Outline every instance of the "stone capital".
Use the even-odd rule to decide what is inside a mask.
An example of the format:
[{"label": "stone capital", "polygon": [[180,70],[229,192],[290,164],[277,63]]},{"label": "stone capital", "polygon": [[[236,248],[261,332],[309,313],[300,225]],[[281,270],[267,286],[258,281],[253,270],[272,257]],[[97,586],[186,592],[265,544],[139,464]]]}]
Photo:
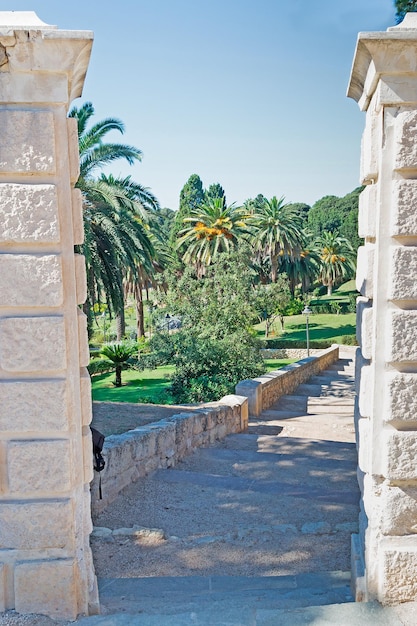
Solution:
[{"label": "stone capital", "polygon": [[43,23],[34,12],[0,11],[0,102],[30,103],[45,102],[56,102],[68,105],[74,98],[81,96],[83,86],[91,52],[93,36],[92,31],[68,31]]}]

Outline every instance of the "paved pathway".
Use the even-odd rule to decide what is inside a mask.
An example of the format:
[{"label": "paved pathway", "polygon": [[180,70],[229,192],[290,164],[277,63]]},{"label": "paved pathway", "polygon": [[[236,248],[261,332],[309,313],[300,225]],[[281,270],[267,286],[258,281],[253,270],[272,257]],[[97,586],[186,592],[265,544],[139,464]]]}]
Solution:
[{"label": "paved pathway", "polygon": [[95,520],[93,547],[103,615],[80,619],[79,625],[127,626],[270,626],[307,624],[341,626],[385,625],[398,626],[415,624],[415,607],[383,608],[376,604],[354,604],[350,592],[350,534],[357,530],[359,492],[356,480],[356,454],[353,425],[353,350],[342,350],[338,364],[297,389],[294,394],[283,398],[257,419],[251,419],[247,433],[230,436],[210,448],[200,449],[173,469],[159,471],[131,486]]}]

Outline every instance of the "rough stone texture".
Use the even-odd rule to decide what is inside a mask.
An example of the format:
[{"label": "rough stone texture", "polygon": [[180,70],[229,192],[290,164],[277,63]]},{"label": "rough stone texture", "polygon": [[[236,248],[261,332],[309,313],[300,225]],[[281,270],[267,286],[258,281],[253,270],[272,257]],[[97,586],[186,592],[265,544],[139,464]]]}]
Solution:
[{"label": "rough stone texture", "polygon": [[372,299],[373,297],[374,283],[374,258],[375,252],[374,245],[370,244],[367,244],[358,248],[357,258],[356,287],[360,294],[365,297]]},{"label": "rough stone texture", "polygon": [[[30,494],[37,495],[37,492],[49,492],[50,494],[64,492],[70,489],[71,485],[70,476],[70,465],[71,455],[69,441],[61,440],[52,440],[50,441],[10,441],[7,445],[7,455],[8,485],[10,494],[14,497],[19,494]],[[90,455],[90,465],[92,460]]]},{"label": "rough stone texture", "polygon": [[56,255],[0,254],[0,283],[1,303],[12,307],[25,306],[34,306],[56,307],[62,304],[63,298],[62,276],[61,259]]},{"label": "rough stone texture", "polygon": [[362,139],[362,144],[360,168],[360,179],[362,184],[368,184],[376,181],[378,177],[378,165],[379,149],[382,139],[382,119],[370,108],[367,112],[367,120]]},{"label": "rough stone texture", "polygon": [[413,169],[417,168],[417,147],[415,139],[417,128],[417,110],[406,110],[398,114],[395,121],[395,144],[394,148],[395,160],[395,169],[399,170],[404,169]]},{"label": "rough stone texture", "polygon": [[[0,381],[0,403],[1,409],[0,432],[11,432],[62,431],[68,429],[66,383],[62,380],[40,381]],[[30,414],[30,420],[27,419]]]},{"label": "rough stone texture", "polygon": [[390,232],[392,236],[417,236],[417,180],[405,180],[395,180],[392,184],[392,209],[390,221]]},{"label": "rough stone texture", "polygon": [[58,316],[44,317],[9,318],[0,320],[0,365],[4,370],[12,372],[24,372],[64,370],[66,366],[66,343],[63,317]]},{"label": "rough stone texture", "polygon": [[58,559],[49,561],[35,561],[17,564],[15,570],[16,611],[20,613],[44,613],[46,606],[51,617],[58,619],[75,619],[78,613],[76,601],[77,592],[76,587],[76,573],[74,561],[70,559]]},{"label": "rough stone texture", "polygon": [[417,486],[411,487],[406,485],[402,486],[394,486],[386,483],[382,486],[381,493],[381,504],[380,508],[381,514],[381,521],[380,519],[381,530],[384,535],[401,536],[413,535],[417,533]]},{"label": "rough stone texture", "polygon": [[387,320],[386,362],[412,362],[417,361],[417,311],[407,311],[398,310],[388,313]]},{"label": "rough stone texture", "polygon": [[6,567],[1,562],[0,565],[0,612],[2,612],[6,610],[6,597],[5,593],[6,587]]},{"label": "rough stone texture", "polygon": [[361,471],[366,473],[370,471],[370,435],[371,437],[370,428],[370,422],[369,418],[362,418],[358,420],[357,430],[358,430],[359,439],[361,442],[358,453],[358,466]]},{"label": "rough stone texture", "polygon": [[55,142],[54,121],[52,112],[46,111],[8,110],[0,110],[0,126],[2,130],[2,139],[0,147],[0,172],[13,174],[21,173],[55,174]]},{"label": "rough stone texture", "polygon": [[381,594],[387,604],[403,602],[416,598],[417,594],[417,536],[413,547],[406,546],[383,550],[381,568],[382,572],[382,587]]},{"label": "rough stone texture", "polygon": [[359,400],[358,402],[360,415],[363,417],[372,417],[372,405],[374,377],[373,376],[374,369],[373,365],[364,365],[361,370],[361,375],[359,383]]},{"label": "rough stone texture", "polygon": [[359,197],[358,231],[359,237],[364,238],[375,238],[376,234],[377,195],[378,187],[376,184],[370,184],[363,190]]},{"label": "rough stone texture", "polygon": [[396,422],[397,428],[414,428],[417,424],[417,373],[411,373],[389,372],[386,376],[383,387],[384,389],[384,407],[386,411],[383,416],[386,423]]},{"label": "rough stone texture", "polygon": [[87,321],[87,317],[83,311],[78,307],[77,312],[78,327],[79,347],[79,362],[81,367],[87,367],[90,361],[90,356],[88,340]]},{"label": "rough stone texture", "polygon": [[357,299],[356,314],[356,337],[358,342],[361,347],[362,354],[364,358],[369,359],[372,357],[373,340],[373,317],[372,302],[368,298],[358,297]]},{"label": "rough stone texture", "polygon": [[50,548],[70,549],[73,544],[72,504],[68,501],[61,501],[57,500],[52,502],[43,501],[31,502],[20,501],[11,503],[2,501],[0,508],[0,550],[46,550]]},{"label": "rough stone texture", "polygon": [[390,268],[388,296],[389,300],[417,300],[417,281],[414,279],[417,274],[417,247],[411,246],[400,246],[393,247],[390,253]]},{"label": "rough stone texture", "polygon": [[35,185],[7,183],[0,183],[0,222],[2,226],[0,233],[0,242],[9,243],[55,243],[59,241],[60,235],[56,187],[52,185]]},{"label": "rough stone texture", "polygon": [[417,431],[407,432],[401,432],[388,430],[382,433],[382,460],[383,474],[388,480],[397,481],[417,481],[417,464],[415,460],[417,457]]},{"label": "rough stone texture", "polygon": [[91,381],[89,373],[86,367],[81,368],[80,377],[81,404],[82,424],[87,426],[91,423],[92,419],[92,413],[91,390]]},{"label": "rough stone texture", "polygon": [[75,263],[76,285],[76,292],[77,304],[81,304],[85,302],[87,297],[87,281],[85,261],[85,257],[79,254],[75,254],[74,257]]},{"label": "rough stone texture", "polygon": [[80,171],[79,146],[78,145],[78,128],[77,119],[69,117],[66,121],[67,127],[67,134],[68,146],[70,169],[69,173],[70,177],[70,181],[74,186],[77,181],[79,177]]},{"label": "rough stone texture", "polygon": [[[72,189],[72,208],[73,226],[74,244],[79,245],[83,243],[84,239],[84,227],[83,216],[82,197],[82,193],[80,189]],[[78,151],[78,144],[77,149]]]}]

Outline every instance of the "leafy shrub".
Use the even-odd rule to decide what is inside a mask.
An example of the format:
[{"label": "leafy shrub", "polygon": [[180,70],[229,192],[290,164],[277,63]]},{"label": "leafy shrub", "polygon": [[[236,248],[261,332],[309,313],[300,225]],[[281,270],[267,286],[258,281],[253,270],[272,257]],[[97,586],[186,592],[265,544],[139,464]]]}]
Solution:
[{"label": "leafy shrub", "polygon": [[344,335],[342,338],[342,344],[347,345],[351,345],[356,346],[358,345],[357,340],[355,335]]},{"label": "leafy shrub", "polygon": [[[306,340],[294,341],[290,341],[283,339],[268,339],[263,342],[264,343],[263,347],[273,349],[306,349]],[[333,339],[324,339],[320,340],[309,340],[309,347],[312,349],[324,349],[330,347],[333,343]]]},{"label": "leafy shrub", "polygon": [[92,359],[89,364],[87,368],[91,377],[92,376],[111,372],[115,369],[112,363],[106,359]]}]

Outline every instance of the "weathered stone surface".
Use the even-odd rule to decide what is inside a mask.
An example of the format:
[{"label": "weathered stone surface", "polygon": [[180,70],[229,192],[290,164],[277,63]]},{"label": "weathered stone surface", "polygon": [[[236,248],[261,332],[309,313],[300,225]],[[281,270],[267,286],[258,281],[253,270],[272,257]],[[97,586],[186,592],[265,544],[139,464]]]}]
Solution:
[{"label": "weathered stone surface", "polygon": [[383,484],[381,491],[381,501],[379,510],[381,513],[381,530],[384,535],[401,536],[417,534],[417,486],[413,487],[407,486],[402,487]]},{"label": "weathered stone surface", "polygon": [[371,445],[370,418],[362,418],[358,420],[359,447],[358,454],[358,465],[361,471],[365,473],[370,472]]},{"label": "weathered stone surface", "polygon": [[357,259],[356,286],[357,289],[362,296],[372,299],[373,297],[374,271],[374,264],[375,248],[373,244],[367,244],[358,248]]},{"label": "weathered stone surface", "polygon": [[358,342],[361,347],[362,354],[365,359],[372,359],[373,339],[373,317],[372,302],[368,298],[358,297],[356,307],[356,337]]},{"label": "weathered stone surface", "polygon": [[91,381],[89,373],[86,367],[82,367],[80,375],[81,375],[80,381],[81,389],[81,403],[82,425],[90,425],[92,418],[92,409],[91,386]]},{"label": "weathered stone surface", "polygon": [[395,143],[394,147],[395,161],[394,167],[398,170],[405,169],[412,169],[417,168],[417,147],[415,139],[417,128],[417,110],[407,110],[399,113],[395,121]]},{"label": "weathered stone surface", "polygon": [[38,307],[36,306],[56,307],[62,304],[63,298],[61,259],[58,255],[0,254],[0,286],[1,300],[0,305],[12,307],[25,306]]},{"label": "weathered stone surface", "polygon": [[407,311],[401,310],[388,312],[387,322],[386,362],[412,362],[417,361],[417,311]]},{"label": "weathered stone surface", "polygon": [[74,185],[77,181],[79,177],[80,171],[79,146],[78,143],[78,130],[77,119],[69,117],[66,121],[67,125],[68,141],[69,159],[70,169],[69,174],[71,183]]},{"label": "weathered stone surface", "polygon": [[382,551],[381,559],[382,596],[386,603],[397,603],[415,600],[417,593],[417,536],[416,543],[414,547],[405,546],[401,549],[400,547],[387,548]]},{"label": "weathered stone surface", "polygon": [[82,197],[82,193],[80,189],[72,189],[71,195],[72,201],[73,230],[74,239],[74,243],[79,245],[83,243],[84,239],[84,225],[83,218]]},{"label": "weathered stone surface", "polygon": [[85,257],[79,254],[75,254],[74,257],[75,263],[76,285],[76,294],[77,304],[82,304],[86,301],[87,295],[87,281],[85,261]]},{"label": "weathered stone surface", "polygon": [[417,180],[409,180],[397,180],[393,181],[392,186],[393,191],[390,230],[391,236],[413,236],[417,235]]},{"label": "weathered stone surface", "polygon": [[417,281],[414,279],[417,274],[417,247],[411,246],[399,246],[392,248],[390,256],[390,273],[388,283],[388,298],[391,300],[417,300]]},{"label": "weathered stone surface", "polygon": [[58,205],[55,185],[39,185],[0,183],[0,222],[2,226],[0,230],[0,242],[13,243],[28,243],[32,242],[55,243],[59,241],[60,235],[59,228]]},{"label": "weathered stone surface", "polygon": [[80,367],[87,367],[90,361],[90,357],[88,340],[87,321],[87,317],[85,313],[78,307],[77,312],[78,327],[79,339],[79,351]]},{"label": "weathered stone surface", "polygon": [[378,185],[374,184],[370,184],[365,187],[359,197],[358,229],[359,238],[375,238],[376,234],[376,218],[378,206],[377,203],[377,197]]},{"label": "weathered stone surface", "polygon": [[51,174],[55,173],[55,144],[54,121],[52,112],[43,111],[8,110],[2,109],[0,113],[0,127],[2,131],[2,139],[0,147],[0,173],[28,173]]},{"label": "weathered stone surface", "polygon": [[10,441],[7,445],[8,486],[11,495],[44,492],[57,493],[69,490],[71,486],[70,473],[70,465],[71,455],[69,441],[61,440],[52,440],[48,441]]},{"label": "weathered stone surface", "polygon": [[396,481],[398,480],[403,481],[417,480],[417,464],[415,460],[417,457],[417,431],[408,432],[388,431],[381,434],[383,445],[383,449],[381,450],[382,458],[383,475],[389,480]]},{"label": "weathered stone surface", "polygon": [[67,411],[66,384],[64,380],[39,381],[0,381],[0,405],[1,409],[0,432],[61,431],[68,429]]},{"label": "weathered stone surface", "polygon": [[6,610],[6,594],[5,596],[6,588],[6,568],[4,564],[0,563],[0,612],[2,612]]},{"label": "weathered stone surface", "polygon": [[63,317],[58,316],[45,317],[3,318],[0,322],[0,365],[4,370],[12,372],[25,372],[63,370],[66,366],[66,345],[64,323]]},{"label": "weathered stone surface", "polygon": [[46,501],[28,502],[21,501],[12,503],[2,502],[0,508],[0,550],[7,550],[13,549],[22,550],[32,550],[54,548],[68,549],[72,547],[74,539],[73,532],[73,523],[72,506],[70,501],[56,501],[50,502]]},{"label": "weathered stone surface", "polygon": [[72,559],[59,559],[47,561],[30,561],[17,564],[15,570],[15,580],[16,612],[21,613],[31,613],[48,614],[51,618],[62,619],[75,619],[77,615],[76,565]]},{"label": "weathered stone surface", "polygon": [[382,140],[382,116],[377,114],[371,107],[367,110],[366,119],[366,123],[362,138],[362,143],[360,169],[360,179],[362,184],[367,184],[377,181],[379,170],[378,162],[379,150]]},{"label": "weathered stone surface", "polygon": [[386,410],[384,417],[384,422],[396,422],[401,423],[408,428],[411,424],[417,423],[417,373],[405,373],[395,372],[395,373],[386,373],[383,387],[384,391],[384,406]]},{"label": "weathered stone surface", "polygon": [[359,384],[359,412],[362,417],[371,417],[372,413],[373,399],[373,375],[374,369],[372,365],[367,365],[362,367],[361,372]]}]

